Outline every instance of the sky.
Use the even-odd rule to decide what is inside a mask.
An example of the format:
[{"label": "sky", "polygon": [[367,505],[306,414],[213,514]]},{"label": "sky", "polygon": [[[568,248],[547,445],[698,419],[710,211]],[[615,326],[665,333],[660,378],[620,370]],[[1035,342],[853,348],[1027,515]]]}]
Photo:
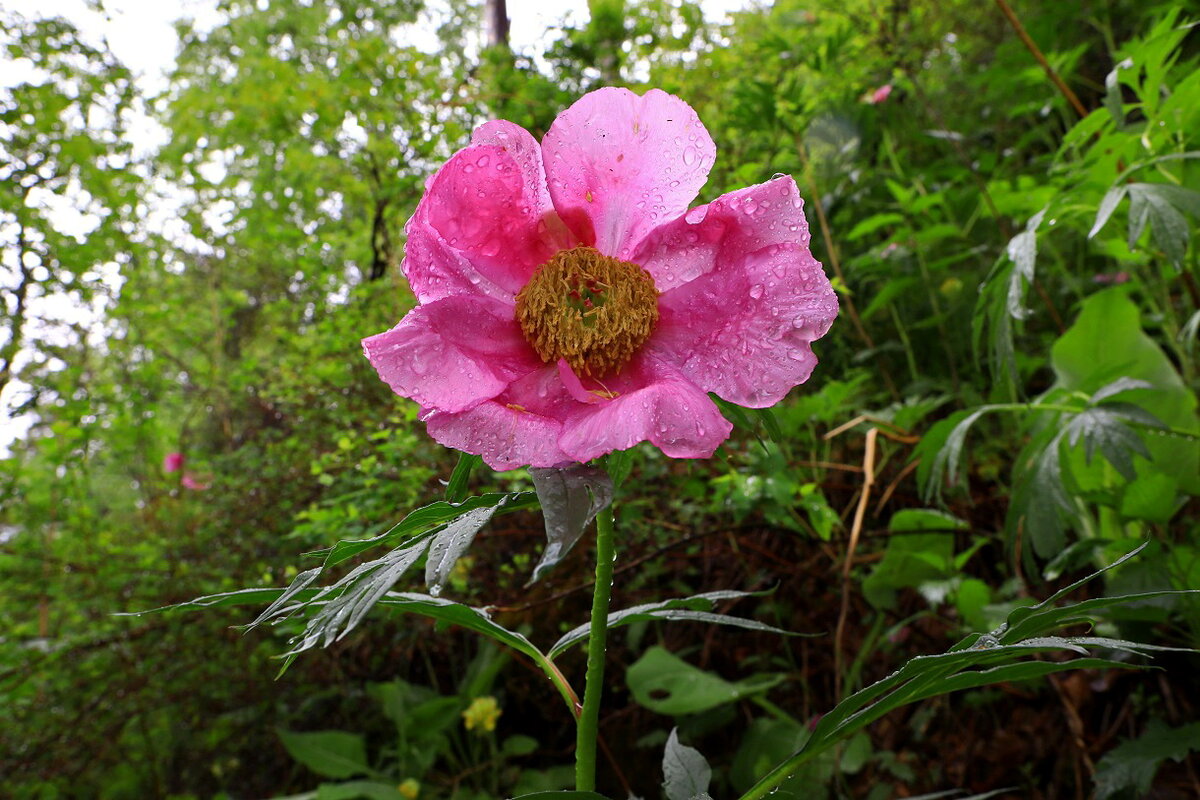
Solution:
[{"label": "sky", "polygon": [[[201,29],[209,29],[221,23],[222,15],[217,12],[217,0],[103,0],[101,11],[86,0],[0,0],[0,10],[30,17],[64,16],[95,44],[106,40],[113,54],[132,70],[141,95],[146,98],[166,89],[166,77],[173,66],[178,42],[173,26],[175,21],[185,17],[193,19]],[[580,24],[588,18],[587,0],[510,0],[507,7],[510,20],[510,43],[517,52],[542,53],[546,48],[548,31],[568,19]],[[6,454],[11,443],[25,433],[33,419],[13,417],[9,410],[30,388],[12,380],[0,396],[0,457]],[[76,322],[89,322],[98,332],[103,316],[103,300],[95,308],[76,308],[64,298],[42,298],[41,315]],[[166,141],[166,131],[145,115],[130,130],[136,158],[149,156]],[[67,202],[52,196],[41,201],[63,206],[54,225],[65,233],[86,234],[90,224]],[[14,62],[0,55],[0,88],[29,80],[32,74],[20,61]],[[752,0],[700,0],[707,19],[721,21],[728,12],[747,7]],[[414,45],[432,52],[439,46],[432,27],[424,28],[419,24],[413,28]]]}]

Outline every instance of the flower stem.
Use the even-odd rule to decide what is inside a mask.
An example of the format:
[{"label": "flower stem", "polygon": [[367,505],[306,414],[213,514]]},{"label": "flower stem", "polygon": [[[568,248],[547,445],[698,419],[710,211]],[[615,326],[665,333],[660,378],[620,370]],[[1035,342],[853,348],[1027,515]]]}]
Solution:
[{"label": "flower stem", "polygon": [[595,791],[596,755],[599,711],[603,688],[608,610],[610,600],[615,552],[613,530],[613,510],[610,506],[600,511],[596,519],[597,539],[596,583],[594,587],[583,704],[577,727],[576,768],[576,791]]}]

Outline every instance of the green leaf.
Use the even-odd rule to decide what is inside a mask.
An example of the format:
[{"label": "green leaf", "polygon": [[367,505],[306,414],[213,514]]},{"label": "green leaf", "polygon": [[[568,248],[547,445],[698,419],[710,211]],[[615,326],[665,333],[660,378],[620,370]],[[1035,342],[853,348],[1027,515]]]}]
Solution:
[{"label": "green leaf", "polygon": [[898,213],[889,212],[874,215],[860,221],[845,236],[846,241],[856,241],[870,234],[883,227],[905,222],[905,217]]},{"label": "green leaf", "polygon": [[1151,224],[1152,238],[1156,245],[1163,250],[1176,270],[1182,268],[1190,237],[1190,227],[1184,213],[1200,217],[1200,193],[1182,187],[1153,183],[1134,183],[1126,185],[1131,203],[1129,215],[1128,246],[1133,249],[1147,223]]},{"label": "green leaf", "polygon": [[961,410],[935,424],[920,442],[914,455],[921,459],[917,472],[923,495],[927,501],[940,498],[943,482],[958,485],[961,481],[959,466],[965,438],[971,427],[985,413],[994,410],[994,406],[981,406],[972,410]]},{"label": "green leaf", "polygon": [[708,791],[711,780],[712,770],[704,756],[697,749],[680,744],[678,737],[678,728],[673,728],[666,744],[662,766],[664,777],[663,787],[668,800],[710,800]]},{"label": "green leaf", "polygon": [[[1200,420],[1196,416],[1197,400],[1156,342],[1141,329],[1139,310],[1129,297],[1128,287],[1116,286],[1087,297],[1074,324],[1054,344],[1051,351],[1051,363],[1057,379],[1053,389],[1095,397],[1121,379],[1148,383],[1153,389],[1126,388],[1122,399],[1150,414],[1159,424],[1190,433],[1200,433]],[[1149,468],[1176,478],[1182,490],[1195,494],[1200,492],[1200,442],[1169,435],[1151,435],[1145,441],[1151,459],[1134,464],[1140,475]],[[1107,485],[1101,470],[1089,469],[1080,456],[1071,460],[1071,473],[1082,491],[1102,489]],[[1134,419],[1125,406],[1125,416]]]},{"label": "green leaf", "polygon": [[946,534],[962,528],[963,524],[952,516],[929,510],[907,510],[896,513],[890,527],[894,531],[942,530],[946,533],[909,533],[890,537],[883,558],[862,583],[863,596],[876,608],[893,608],[896,601],[896,593],[899,589],[917,586],[928,581],[948,578],[958,573],[954,563],[954,536]]},{"label": "green leaf", "polygon": [[1149,723],[1145,732],[1136,739],[1126,741],[1114,748],[1096,763],[1095,780],[1096,800],[1108,800],[1128,793],[1138,797],[1146,796],[1161,764],[1168,759],[1178,762],[1200,749],[1200,721],[1170,729],[1161,720],[1155,719]]},{"label": "green leaf", "polygon": [[561,791],[547,791],[521,795],[511,800],[611,800],[604,796],[593,792],[585,791],[574,791],[565,790]]},{"label": "green leaf", "polygon": [[1087,464],[1091,461],[1097,448],[1109,462],[1128,482],[1136,479],[1132,455],[1136,454],[1148,459],[1150,455],[1144,443],[1125,423],[1126,417],[1110,405],[1087,408],[1070,418],[1064,427],[1068,443],[1074,448],[1082,438]]},{"label": "green leaf", "polygon": [[309,608],[315,608],[317,612],[306,620],[304,631],[289,641],[290,649],[286,655],[292,656],[316,646],[326,647],[351,632],[404,574],[424,555],[429,544],[428,540],[421,540],[404,547],[398,548],[380,559],[359,565],[334,585],[320,589],[311,599],[288,606],[278,607],[270,618],[263,614],[248,627],[254,627],[268,620],[275,621],[285,619]]},{"label": "green leaf", "polygon": [[1122,184],[1109,190],[1101,200],[1094,224],[1088,234],[1088,239],[1093,238],[1102,230],[1121,201],[1126,195],[1128,191],[1128,185]]},{"label": "green leaf", "polygon": [[[1016,608],[1001,627],[989,634],[972,634],[943,654],[916,657],[885,678],[848,697],[821,718],[812,734],[798,751],[755,784],[744,796],[760,798],[840,741],[844,741],[880,717],[904,705],[949,692],[1014,680],[1023,680],[1076,668],[1118,667],[1128,669],[1133,665],[1087,655],[1094,648],[1139,653],[1172,649],[1101,637],[1065,637],[1050,635],[1056,628],[1090,621],[1097,610],[1144,599],[1145,595],[1101,599],[1060,607],[1053,604],[1078,587],[1135,556],[1145,544],[1100,571],[1068,586],[1036,606]],[[1065,661],[1028,661],[1026,657],[1051,650],[1081,653],[1084,657]],[[1172,595],[1199,593],[1165,591]]]},{"label": "green leaf", "polygon": [[763,675],[736,683],[729,682],[712,673],[701,670],[683,661],[662,647],[653,646],[627,670],[626,682],[636,701],[645,707],[658,713],[675,716],[700,712],[760,693],[780,682],[783,676]]},{"label": "green leaf", "polygon": [[501,499],[496,505],[474,509],[461,515],[434,535],[430,541],[425,572],[425,580],[431,594],[435,596],[440,594],[456,563],[469,547],[478,533],[505,503],[506,499]]},{"label": "green leaf", "polygon": [[926,531],[950,532],[969,529],[968,523],[948,513],[934,509],[903,509],[894,514],[889,522],[888,529],[891,533],[910,533]]},{"label": "green leaf", "polygon": [[371,770],[367,763],[365,743],[361,735],[341,731],[293,732],[282,729],[276,730],[285,748],[292,757],[319,775],[337,779],[369,774]]},{"label": "green leaf", "polygon": [[1024,319],[1028,312],[1024,307],[1023,300],[1027,284],[1031,284],[1034,280],[1037,254],[1037,231],[1047,210],[1043,209],[1028,220],[1025,230],[1011,239],[1006,248],[1006,253],[1013,263],[1014,268],[1009,277],[1007,295],[1007,310],[1010,316],[1016,319]]},{"label": "green leaf", "polygon": [[465,453],[460,453],[458,461],[447,484],[445,496],[446,501],[450,503],[460,503],[466,497],[468,480],[473,471],[482,464],[482,456]]},{"label": "green leaf", "polygon": [[[718,602],[763,594],[730,590],[722,590],[695,595],[690,597],[643,604],[614,612],[607,617],[606,628],[610,630],[643,621],[693,621],[724,625],[785,635],[799,635],[753,620],[709,612]],[[546,653],[549,658],[554,659],[573,646],[587,640],[590,634],[590,624],[583,624],[563,635]]]},{"label": "green leaf", "polygon": [[543,654],[522,634],[512,631],[492,621],[486,611],[441,598],[417,593],[391,592],[380,600],[379,605],[397,611],[425,616],[482,634],[527,656],[540,663],[545,661]]},{"label": "green leaf", "polygon": [[324,783],[319,786],[316,793],[316,800],[407,800],[394,785],[371,781],[352,781],[344,783],[336,784]]},{"label": "green leaf", "polygon": [[512,757],[518,757],[528,755],[537,750],[538,746],[538,741],[532,737],[523,735],[515,735],[506,738],[501,747],[501,751],[504,755]]},{"label": "green leaf", "polygon": [[411,512],[403,520],[381,535],[369,539],[340,541],[325,553],[325,568],[336,565],[366,550],[377,546],[388,545],[444,525],[467,512],[480,508],[504,505],[506,512],[536,507],[537,501],[535,494],[526,492],[509,494],[487,494],[471,497],[460,503],[439,501]]},{"label": "green leaf", "polygon": [[613,484],[607,473],[602,470],[581,465],[574,465],[564,468],[530,469],[544,517],[547,545],[527,585],[534,583],[565,556],[573,547],[597,513],[612,502]]}]

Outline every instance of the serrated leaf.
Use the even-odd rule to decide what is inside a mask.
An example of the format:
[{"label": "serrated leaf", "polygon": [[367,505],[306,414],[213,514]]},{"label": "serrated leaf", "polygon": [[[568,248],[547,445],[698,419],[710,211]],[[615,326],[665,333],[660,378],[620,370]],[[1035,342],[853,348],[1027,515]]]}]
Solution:
[{"label": "serrated leaf", "polygon": [[666,744],[663,761],[664,790],[669,800],[699,800],[709,797],[708,793],[712,771],[707,761],[699,751],[694,748],[681,744],[678,739],[678,728],[673,728]]},{"label": "serrated leaf", "polygon": [[1131,455],[1136,454],[1148,459],[1150,454],[1144,443],[1123,421],[1124,417],[1110,405],[1087,408],[1072,417],[1067,421],[1064,431],[1072,448],[1082,439],[1084,445],[1086,462],[1090,464],[1097,448],[1126,481],[1131,482],[1137,478]]},{"label": "serrated leaf", "polygon": [[1200,193],[1181,187],[1151,183],[1134,183],[1127,186],[1131,202],[1129,217],[1128,244],[1132,250],[1148,222],[1151,226],[1152,239],[1177,269],[1182,267],[1190,236],[1190,228],[1183,211],[1200,217]]},{"label": "serrated leaf", "polygon": [[530,469],[544,515],[547,544],[529,582],[534,583],[569,552],[598,513],[612,502],[613,484],[607,473],[602,470],[581,465],[573,465],[565,468]]},{"label": "serrated leaf", "polygon": [[1097,405],[1112,397],[1127,391],[1146,389],[1154,389],[1153,385],[1147,381],[1125,376],[1103,386],[1094,393],[1089,400],[1089,404]]},{"label": "serrated leaf", "polygon": [[365,741],[361,735],[342,731],[292,732],[278,728],[277,732],[285,748],[292,757],[316,773],[325,777],[339,779],[368,774],[372,771],[367,764]]},{"label": "serrated leaf", "polygon": [[959,463],[965,438],[972,425],[985,413],[992,410],[992,406],[982,406],[975,409],[959,411],[935,424],[920,442],[915,455],[921,459],[918,469],[918,480],[921,485],[923,496],[927,501],[940,498],[943,483],[960,484]]},{"label": "serrated leaf", "polygon": [[504,505],[506,512],[535,507],[538,500],[533,493],[522,492],[508,494],[492,493],[471,497],[460,503],[439,501],[411,512],[400,522],[381,535],[363,540],[342,540],[325,552],[324,566],[328,568],[376,546],[385,546],[436,528],[447,523],[466,512],[477,508]]},{"label": "serrated leaf", "polygon": [[1095,800],[1106,800],[1126,794],[1142,797],[1150,792],[1152,782],[1161,764],[1166,760],[1181,761],[1190,753],[1200,750],[1200,722],[1169,729],[1161,720],[1155,719],[1150,722],[1145,732],[1136,739],[1125,741],[1110,751],[1096,763],[1095,780]]},{"label": "serrated leaf", "polygon": [[425,573],[425,581],[431,593],[436,596],[441,592],[459,558],[465,553],[477,534],[492,518],[498,509],[504,505],[506,500],[502,499],[496,506],[474,509],[461,515],[432,537],[429,547]]},{"label": "serrated leaf", "polygon": [[1109,190],[1102,199],[1099,205],[1095,222],[1088,234],[1088,238],[1094,238],[1106,224],[1128,191],[1127,185],[1122,184]]},{"label": "serrated leaf", "polygon": [[398,548],[380,559],[361,564],[336,583],[319,591],[309,601],[279,608],[270,619],[261,615],[249,628],[267,621],[277,622],[303,610],[318,609],[306,621],[304,631],[289,641],[290,649],[286,655],[295,655],[316,646],[326,647],[350,633],[362,620],[371,609],[412,566],[424,555],[430,541],[424,539],[404,547]]}]

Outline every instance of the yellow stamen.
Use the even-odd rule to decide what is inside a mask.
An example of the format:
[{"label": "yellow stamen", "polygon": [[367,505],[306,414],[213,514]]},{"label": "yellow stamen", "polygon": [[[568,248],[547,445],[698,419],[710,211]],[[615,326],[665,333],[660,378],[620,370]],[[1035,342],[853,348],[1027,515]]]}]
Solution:
[{"label": "yellow stamen", "polygon": [[656,289],[652,277],[641,266],[604,255],[593,248],[582,246],[560,252],[538,269],[516,298],[516,318],[526,338],[542,360],[549,364],[564,358],[578,376],[598,379],[620,371],[650,336],[659,318]]}]

